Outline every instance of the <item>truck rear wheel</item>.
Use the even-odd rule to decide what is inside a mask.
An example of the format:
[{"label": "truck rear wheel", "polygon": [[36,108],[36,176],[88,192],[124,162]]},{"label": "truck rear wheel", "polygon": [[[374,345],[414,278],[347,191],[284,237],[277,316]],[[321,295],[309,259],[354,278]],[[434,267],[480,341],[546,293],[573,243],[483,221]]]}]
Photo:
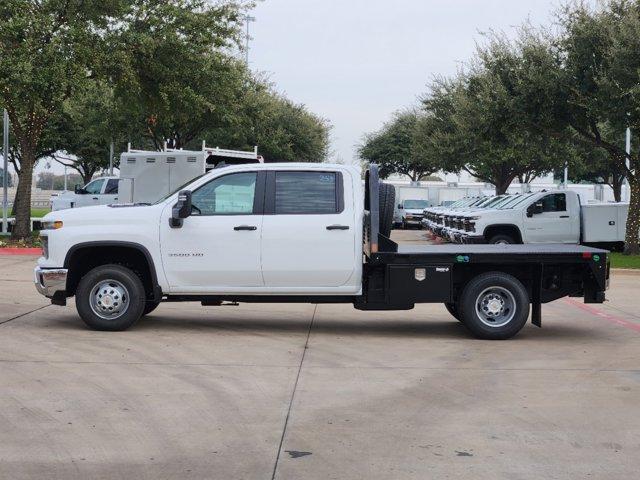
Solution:
[{"label": "truck rear wheel", "polygon": [[138,275],[128,268],[118,265],[103,265],[90,270],[80,281],[76,290],[76,307],[79,314],[87,326],[94,330],[113,331],[126,330],[141,317],[145,309],[145,289]]},{"label": "truck rear wheel", "polygon": [[501,272],[491,272],[480,275],[469,282],[463,292],[459,304],[459,311],[462,321],[475,337],[482,339],[499,340],[511,338],[523,328],[527,321],[529,313],[530,301],[527,291],[520,281],[511,275]]},{"label": "truck rear wheel", "polygon": [[382,235],[389,237],[390,235],[393,224],[393,219],[395,203],[395,189],[393,185],[387,184],[381,182],[379,186],[379,230]]}]

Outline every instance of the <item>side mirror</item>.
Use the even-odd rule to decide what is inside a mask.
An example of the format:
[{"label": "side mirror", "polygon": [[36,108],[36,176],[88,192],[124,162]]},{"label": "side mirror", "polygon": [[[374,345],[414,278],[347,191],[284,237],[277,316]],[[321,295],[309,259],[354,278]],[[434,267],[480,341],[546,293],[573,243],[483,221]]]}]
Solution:
[{"label": "side mirror", "polygon": [[172,215],[169,221],[171,228],[180,228],[183,224],[183,219],[188,217],[191,215],[192,207],[192,192],[188,190],[179,191],[177,203],[173,206],[172,211]]},{"label": "side mirror", "polygon": [[403,205],[402,204],[398,204],[398,209],[403,209]]},{"label": "side mirror", "polygon": [[77,194],[85,194],[87,193],[83,186],[78,184],[74,186],[74,193]]}]

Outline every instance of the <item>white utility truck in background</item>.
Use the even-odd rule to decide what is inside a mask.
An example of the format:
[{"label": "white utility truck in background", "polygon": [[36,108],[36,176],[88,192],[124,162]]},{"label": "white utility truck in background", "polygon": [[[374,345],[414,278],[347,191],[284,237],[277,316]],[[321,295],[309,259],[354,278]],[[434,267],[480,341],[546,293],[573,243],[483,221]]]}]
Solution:
[{"label": "white utility truck in background", "polygon": [[431,230],[438,235],[450,241],[471,244],[487,243],[492,244],[518,244],[551,243],[580,244],[616,250],[623,249],[629,203],[610,203],[581,205],[579,195],[572,190],[553,190],[533,193],[505,196],[499,203],[471,210],[455,209],[439,213],[432,211],[426,212]]},{"label": "white utility truck in background", "polygon": [[420,228],[423,217],[423,210],[431,206],[431,202],[428,200],[412,199],[406,199],[397,204],[398,219],[394,218],[394,223],[404,229],[408,228],[410,226],[416,226]]},{"label": "white utility truck in background", "polygon": [[369,165],[363,184],[360,170],[354,166],[301,163],[255,163],[215,169],[151,204],[107,205],[51,212],[44,217],[41,233],[43,253],[34,272],[36,288],[56,305],[65,305],[68,297],[74,296],[78,314],[90,328],[102,330],[124,330],[155,309],[160,302],[197,301],[210,306],[239,302],[343,303],[361,310],[410,310],[417,303],[441,303],[477,337],[487,339],[512,338],[526,323],[531,310],[532,323],[541,326],[541,304],[567,296],[580,296],[588,303],[603,303],[608,282],[609,266],[608,251],[574,245],[397,245],[390,238],[395,200],[394,186],[379,182],[377,165]]},{"label": "white utility truck in background", "polygon": [[89,206],[101,205],[118,202],[118,196],[119,178],[114,176],[106,176],[93,179],[83,187],[76,185],[74,192],[66,191],[59,194],[52,195],[50,199],[50,206],[52,211]]},{"label": "white utility truck in background", "polygon": [[253,151],[243,151],[215,148],[208,148],[204,143],[201,151],[194,151],[165,148],[163,151],[128,150],[120,155],[120,164],[119,203],[153,203],[177,189],[181,186],[215,168],[231,165],[263,162],[262,157],[258,155],[256,146]]},{"label": "white utility truck in background", "polygon": [[[422,218],[423,210],[429,206],[433,205],[429,198],[430,190],[424,186],[408,185],[395,186],[396,203],[393,221],[395,227],[400,227],[405,228],[410,225],[421,227],[420,222]],[[407,206],[404,202],[408,202]]]},{"label": "white utility truck in background", "polygon": [[252,151],[242,151],[207,147],[203,141],[202,150],[198,151],[165,148],[161,151],[132,150],[129,146],[126,152],[122,153],[120,158],[119,177],[113,176],[97,178],[83,187],[76,186],[75,192],[64,192],[52,196],[50,202],[52,211],[71,208],[119,203],[152,203],[189,181],[211,170],[222,166],[249,163],[260,163],[264,160],[257,154],[257,147]]}]

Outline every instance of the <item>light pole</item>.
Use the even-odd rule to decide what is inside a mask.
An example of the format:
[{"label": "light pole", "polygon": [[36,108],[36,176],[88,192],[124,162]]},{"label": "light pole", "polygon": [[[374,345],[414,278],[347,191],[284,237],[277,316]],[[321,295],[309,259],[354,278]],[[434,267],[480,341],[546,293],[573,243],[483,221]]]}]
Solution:
[{"label": "light pole", "polygon": [[[630,164],[631,142],[631,132],[629,127],[627,127],[626,132],[626,141],[625,150],[627,155],[625,161],[628,170],[630,168]],[[627,192],[625,196],[627,200],[630,200],[630,188],[629,179],[625,175],[625,182],[627,186]]]},{"label": "light pole", "polygon": [[113,167],[114,147],[114,142],[112,141],[110,142],[109,159],[109,175],[112,176],[113,176]]},{"label": "light pole", "polygon": [[2,232],[6,234],[8,231],[8,164],[9,138],[9,119],[7,110],[5,108],[3,115],[3,164],[4,168],[3,173],[3,199],[2,203],[3,215]]},{"label": "light pole", "polygon": [[245,43],[245,62],[248,67],[249,63],[249,42],[250,38],[249,33],[249,23],[251,22],[255,22],[256,18],[252,16],[246,14],[245,19],[246,28]]}]

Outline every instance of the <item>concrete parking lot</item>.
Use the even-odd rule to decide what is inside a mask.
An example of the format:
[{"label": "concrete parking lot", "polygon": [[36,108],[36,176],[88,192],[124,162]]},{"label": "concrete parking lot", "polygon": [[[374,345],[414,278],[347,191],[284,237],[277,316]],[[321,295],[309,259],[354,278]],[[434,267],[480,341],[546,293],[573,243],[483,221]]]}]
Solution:
[{"label": "concrete parking lot", "polygon": [[[33,257],[0,257],[0,479],[46,478],[51,479],[429,479],[458,478],[481,479],[632,479],[640,472],[640,274],[614,273],[606,305],[585,306],[571,299],[543,306],[543,329],[528,325],[515,339],[503,342],[476,341],[439,305],[421,305],[409,312],[360,312],[343,305],[242,305],[235,307],[202,307],[198,304],[164,304],[128,332],[109,333],[86,330],[72,307],[52,307],[36,293],[32,283]],[[397,233],[402,241],[424,241],[423,231]]]}]

